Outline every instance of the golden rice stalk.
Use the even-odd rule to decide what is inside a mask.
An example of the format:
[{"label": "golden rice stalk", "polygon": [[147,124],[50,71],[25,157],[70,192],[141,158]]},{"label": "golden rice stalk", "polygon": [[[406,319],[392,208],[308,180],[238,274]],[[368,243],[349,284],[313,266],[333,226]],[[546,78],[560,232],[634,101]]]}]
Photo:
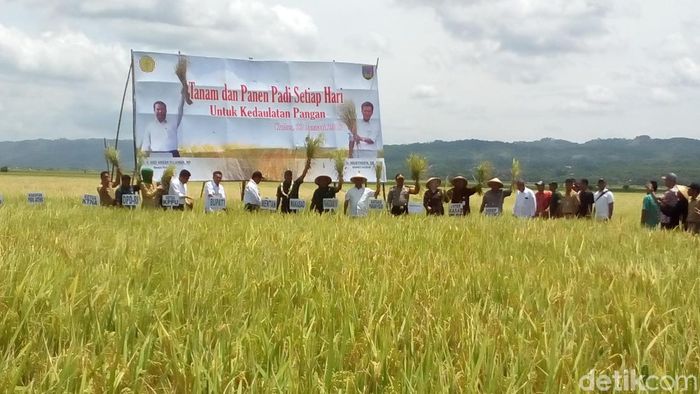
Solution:
[{"label": "golden rice stalk", "polygon": [[111,165],[115,167],[119,167],[119,151],[114,147],[109,147],[104,150],[105,159],[111,164]]},{"label": "golden rice stalk", "polygon": [[375,168],[376,182],[378,183],[382,182],[381,181],[383,170],[383,163],[378,161],[376,162],[375,163]]},{"label": "golden rice stalk", "polygon": [[311,138],[310,133],[305,139],[305,144],[306,158],[310,160],[316,158],[321,148],[325,144],[325,139],[324,134],[318,134],[315,138]]},{"label": "golden rice stalk", "polygon": [[512,162],[511,171],[511,176],[512,188],[516,187],[515,186],[515,183],[519,178],[520,180],[521,172],[520,162],[514,158],[513,158]]},{"label": "golden rice stalk", "polygon": [[493,172],[493,165],[488,161],[482,161],[476,168],[474,178],[476,184],[475,187],[480,195],[481,194],[484,186],[489,179],[491,179]]},{"label": "golden rice stalk", "polygon": [[357,133],[357,115],[356,108],[354,102],[350,100],[341,105],[340,112],[340,117],[342,122],[347,126],[348,130],[353,133]]},{"label": "golden rice stalk", "polygon": [[341,150],[337,150],[332,153],[332,157],[334,160],[335,168],[338,174],[338,180],[343,179],[346,156],[346,155],[345,151]]},{"label": "golden rice stalk", "polygon": [[428,163],[426,158],[422,156],[415,154],[410,154],[406,160],[406,163],[412,178],[414,181],[418,182],[423,175],[427,172],[428,168]]},{"label": "golden rice stalk", "polygon": [[161,179],[161,184],[165,190],[166,186],[167,187],[169,188],[170,182],[173,176],[175,175],[176,167],[175,165],[169,165],[163,173]]},{"label": "golden rice stalk", "polygon": [[183,94],[185,95],[185,99],[189,106],[194,102],[190,98],[187,86],[188,86],[187,76],[188,62],[187,57],[183,55],[178,55],[178,61],[175,68],[175,73],[178,78],[183,86]]}]

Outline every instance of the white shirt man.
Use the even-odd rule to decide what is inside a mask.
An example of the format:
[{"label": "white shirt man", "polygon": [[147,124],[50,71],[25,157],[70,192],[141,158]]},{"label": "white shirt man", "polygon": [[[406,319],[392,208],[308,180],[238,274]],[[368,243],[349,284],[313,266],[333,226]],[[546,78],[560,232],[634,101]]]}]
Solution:
[{"label": "white shirt man", "polygon": [[348,202],[348,215],[351,217],[360,217],[367,216],[369,212],[369,200],[375,196],[375,192],[365,187],[359,188],[353,187],[347,191],[345,197],[345,201]]},{"label": "white shirt man", "polygon": [[518,190],[516,195],[515,204],[513,210],[514,216],[521,218],[530,218],[535,217],[537,208],[535,195],[532,190],[523,186],[522,190]]},{"label": "white shirt man", "polygon": [[213,180],[206,182],[205,187],[206,198],[205,205],[205,212],[211,212],[213,211],[210,206],[209,198],[220,198],[225,199],[226,197],[224,188],[221,182],[222,176],[220,171],[216,171],[213,176]]},{"label": "white shirt man", "polygon": [[599,190],[594,193],[594,202],[595,218],[599,220],[608,220],[612,217],[612,213],[611,209],[614,202],[614,197],[612,192],[606,188],[601,189],[603,190]]},{"label": "white shirt man", "polygon": [[252,211],[259,209],[262,204],[262,199],[259,188],[258,183],[263,179],[262,175],[259,171],[255,171],[251,179],[247,183],[244,192],[244,197],[243,201],[245,206],[247,210]]},{"label": "white shirt man", "polygon": [[[377,158],[377,152],[381,147],[381,141],[379,141],[379,128],[380,130],[379,121],[372,119],[368,121],[360,120],[357,123],[358,135],[362,138],[358,141],[357,141],[353,150],[353,158]],[[354,137],[350,134],[350,140]],[[372,140],[372,143],[367,142]]]},{"label": "white shirt man", "polygon": [[186,183],[182,183],[178,177],[172,177],[169,188],[169,195],[176,195],[180,197],[180,203],[185,205],[185,198],[188,196],[187,185]]},{"label": "white shirt man", "polygon": [[173,153],[178,150],[178,131],[183,117],[184,101],[184,95],[183,93],[178,108],[178,113],[175,117],[167,115],[167,108],[164,102],[158,101],[153,104],[155,119],[145,127],[143,139],[141,143],[141,150],[145,152],[166,152]]}]

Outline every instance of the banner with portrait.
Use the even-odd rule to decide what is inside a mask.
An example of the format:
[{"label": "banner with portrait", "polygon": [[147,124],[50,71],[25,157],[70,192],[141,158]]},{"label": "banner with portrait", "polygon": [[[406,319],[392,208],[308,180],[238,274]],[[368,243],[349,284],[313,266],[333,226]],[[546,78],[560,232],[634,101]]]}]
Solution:
[{"label": "banner with portrait", "polygon": [[192,180],[208,180],[214,170],[222,171],[226,180],[246,180],[258,169],[267,179],[280,179],[285,169],[301,172],[306,159],[304,145],[307,137],[314,138],[322,134],[324,143],[308,174],[309,179],[319,175],[327,175],[337,179],[333,158],[340,150],[347,159],[344,174],[347,179],[360,172],[373,182],[376,177],[374,169],[378,162],[383,164],[383,147],[376,66],[350,63],[241,60],[146,52],[132,52],[134,96],[134,138],[139,162],[154,169],[156,178],[170,165],[188,169],[192,174]]}]

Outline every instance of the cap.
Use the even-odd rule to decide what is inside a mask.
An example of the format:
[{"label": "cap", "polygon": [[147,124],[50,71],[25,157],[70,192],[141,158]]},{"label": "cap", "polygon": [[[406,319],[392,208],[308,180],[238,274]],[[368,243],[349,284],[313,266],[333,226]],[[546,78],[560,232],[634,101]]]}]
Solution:
[{"label": "cap", "polygon": [[544,181],[541,180],[537,182],[534,184],[537,186],[543,186],[545,185]]},{"label": "cap", "polygon": [[664,180],[668,180],[677,181],[677,176],[675,173],[671,172],[661,178]]}]

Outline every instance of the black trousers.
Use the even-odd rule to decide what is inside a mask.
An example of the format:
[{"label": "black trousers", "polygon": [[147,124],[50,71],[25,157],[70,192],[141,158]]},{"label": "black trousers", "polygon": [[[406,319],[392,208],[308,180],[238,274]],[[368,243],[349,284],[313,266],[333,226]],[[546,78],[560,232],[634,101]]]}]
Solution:
[{"label": "black trousers", "polygon": [[391,214],[395,216],[398,216],[408,214],[407,206],[392,206],[391,209]]}]

